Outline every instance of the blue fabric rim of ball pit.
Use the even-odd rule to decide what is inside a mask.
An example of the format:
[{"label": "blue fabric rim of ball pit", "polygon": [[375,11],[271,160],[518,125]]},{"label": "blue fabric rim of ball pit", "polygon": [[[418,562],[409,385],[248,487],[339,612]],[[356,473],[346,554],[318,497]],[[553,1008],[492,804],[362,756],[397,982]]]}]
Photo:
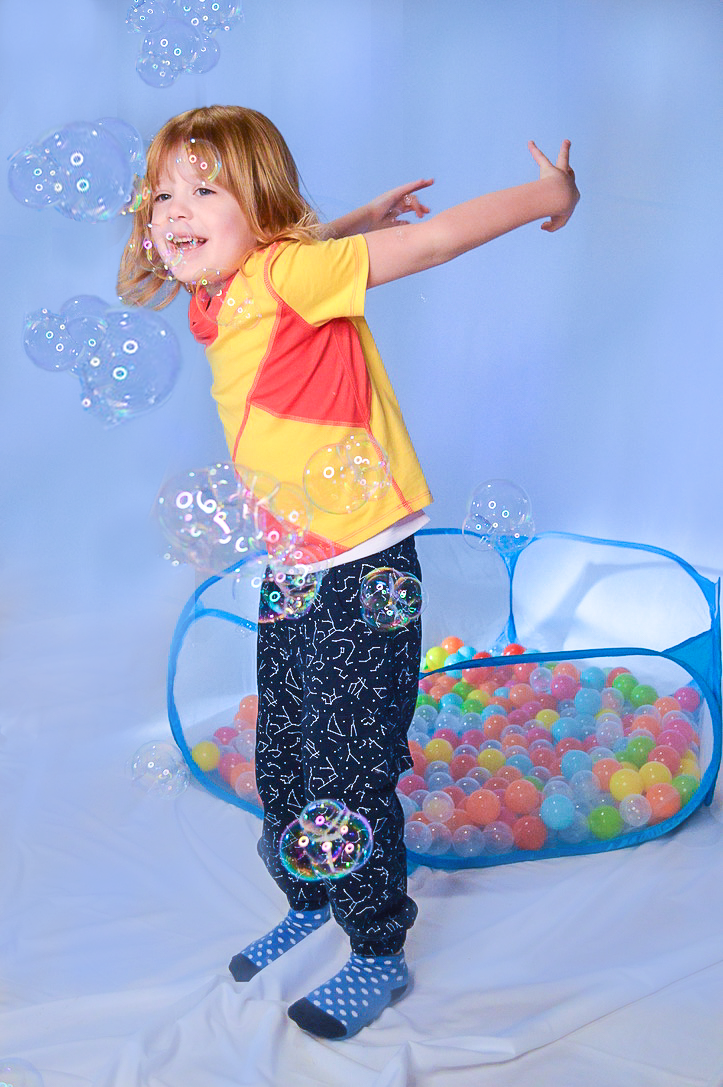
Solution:
[{"label": "blue fabric rim of ball pit", "polygon": [[[556,661],[606,657],[645,656],[668,658],[688,672],[706,701],[711,717],[713,744],[710,761],[693,796],[675,815],[657,824],[609,840],[529,851],[516,850],[497,856],[480,856],[468,858],[407,853],[410,872],[420,865],[449,870],[481,867],[532,860],[599,853],[640,844],[673,831],[702,804],[711,804],[720,765],[723,725],[721,698],[720,580],[714,582],[702,575],[683,559],[671,552],[651,545],[604,539],[557,531],[547,531],[532,537],[526,547],[539,540],[552,538],[645,551],[674,561],[696,582],[706,601],[711,621],[709,628],[665,650],[653,650],[643,647],[594,648],[553,652]],[[170,645],[167,678],[167,709],[172,734],[192,773],[202,786],[221,799],[262,819],[261,809],[224,789],[194,762],[185,738],[175,698],[175,682],[180,651],[190,627],[200,618],[216,618],[228,621],[248,631],[256,631],[257,624],[220,608],[208,608],[200,602],[203,594],[224,575],[237,572],[245,565],[246,559],[229,568],[222,576],[212,575],[197,588],[182,609]],[[509,618],[504,637],[511,642],[516,640],[513,612],[513,581],[515,566],[521,552],[500,555],[509,573]],[[492,657],[466,662],[466,667],[488,668],[510,663],[509,655]],[[418,531],[417,536],[462,536],[460,528],[426,528]],[[517,654],[515,663],[549,661],[552,653]],[[420,674],[420,678],[457,669],[460,665],[451,665]]]}]

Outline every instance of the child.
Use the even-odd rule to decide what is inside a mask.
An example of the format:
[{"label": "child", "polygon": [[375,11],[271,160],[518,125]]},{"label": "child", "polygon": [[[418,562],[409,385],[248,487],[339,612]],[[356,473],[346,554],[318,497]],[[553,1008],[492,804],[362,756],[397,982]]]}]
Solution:
[{"label": "child", "polygon": [[[300,618],[259,624],[257,658],[259,705],[256,759],[257,786],[265,811],[259,854],[288,899],[291,909],[279,925],[231,959],[230,970],[237,981],[246,981],[333,916],[351,939],[351,958],[338,975],[291,1006],[288,1014],[305,1030],[331,1039],[352,1036],[404,993],[409,981],[402,947],[418,908],[407,895],[403,815],[394,790],[401,771],[411,765],[405,736],[415,707],[421,640],[418,622],[389,633],[374,629],[360,619],[359,580],[373,569],[386,566],[420,578],[413,534],[428,521],[424,509],[432,500],[378,352],[363,317],[365,290],[449,260],[527,222],[543,218],[542,229],[553,231],[566,224],[579,198],[564,141],[555,166],[530,142],[529,149],[540,169],[540,180],[477,198],[430,218],[415,193],[433,182],[423,179],[394,190],[324,227],[301,196],[295,163],[277,128],[261,114],[239,106],[194,109],[169,121],[154,139],[148,152],[147,197],[137,213],[119,277],[119,293],[126,302],[165,304],[183,285],[191,294],[190,319],[193,335],[206,346],[217,404],[234,463],[301,486],[304,467],[315,450],[338,443],[350,431],[363,433],[388,456],[392,482],[382,495],[343,515],[317,509],[300,545],[307,559],[322,559],[327,570],[310,611]],[[279,858],[279,837],[310,799],[338,799],[370,820],[374,844],[368,863],[341,879],[316,882],[295,880]],[[425,221],[410,225],[398,217],[409,210]]]}]

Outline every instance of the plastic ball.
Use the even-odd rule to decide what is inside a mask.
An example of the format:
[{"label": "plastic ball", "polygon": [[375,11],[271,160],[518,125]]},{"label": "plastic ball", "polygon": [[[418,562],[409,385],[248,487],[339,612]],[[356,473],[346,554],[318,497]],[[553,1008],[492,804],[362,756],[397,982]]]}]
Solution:
[{"label": "plastic ball", "polygon": [[698,779],[692,775],[681,773],[673,778],[672,785],[676,788],[680,795],[683,806],[689,801],[696,791],[698,787]]},{"label": "plastic ball", "polygon": [[626,749],[626,759],[631,762],[640,767],[647,761],[649,753],[655,746],[654,741],[644,736],[637,736],[629,740]]},{"label": "plastic ball", "polygon": [[408,821],[405,826],[404,837],[404,844],[411,852],[420,853],[427,853],[432,842],[433,837],[428,825],[419,821]]},{"label": "plastic ball", "polygon": [[597,805],[588,815],[588,826],[593,835],[600,840],[608,840],[614,838],[620,833],[624,826],[622,817],[616,808],[612,806]]},{"label": "plastic ball", "polygon": [[564,777],[570,779],[576,774],[583,771],[590,771],[592,766],[592,761],[588,753],[577,749],[570,749],[562,754],[561,761],[561,770]]},{"label": "plastic ball", "polygon": [[701,699],[699,693],[691,686],[685,686],[678,689],[674,692],[674,696],[678,703],[681,710],[693,713],[699,708]]},{"label": "plastic ball", "polygon": [[457,855],[464,858],[479,856],[484,850],[485,843],[483,832],[476,827],[468,825],[464,825],[455,830],[452,835],[452,848]]},{"label": "plastic ball", "polygon": [[520,850],[539,850],[544,846],[547,840],[547,828],[540,816],[528,815],[518,819],[513,828],[514,843]]},{"label": "plastic ball", "polygon": [[504,795],[504,802],[508,809],[516,814],[528,815],[536,811],[540,805],[540,794],[535,786],[524,779],[512,781],[508,786]]},{"label": "plastic ball", "polygon": [[502,807],[500,798],[491,789],[481,788],[469,794],[463,803],[464,809],[474,825],[485,826],[497,820]]},{"label": "plastic ball", "polygon": [[444,823],[438,822],[430,822],[428,825],[433,838],[427,851],[430,856],[446,854],[451,849],[452,837],[450,830]]},{"label": "plastic ball", "polygon": [[635,770],[621,769],[611,775],[609,782],[609,787],[610,793],[615,800],[621,801],[627,796],[633,794],[638,794],[642,791],[643,785],[640,775]]},{"label": "plastic ball", "polygon": [[627,696],[631,704],[636,708],[640,706],[653,704],[658,697],[657,691],[651,686],[643,684],[638,684],[629,692]]},{"label": "plastic ball", "polygon": [[570,827],[575,820],[576,810],[573,802],[568,796],[558,795],[549,795],[543,799],[540,806],[539,815],[544,824],[551,830],[561,830]]},{"label": "plastic ball", "polygon": [[205,772],[209,772],[217,768],[219,764],[221,756],[220,750],[217,744],[209,740],[197,742],[191,750],[191,756],[193,760],[200,769]]},{"label": "plastic ball", "polygon": [[671,817],[679,811],[682,805],[681,794],[672,783],[662,782],[653,785],[648,788],[645,795],[651,807],[653,820],[660,821]]},{"label": "plastic ball", "polygon": [[425,757],[430,761],[439,760],[449,763],[452,759],[454,750],[451,743],[446,739],[440,738],[436,738],[429,741],[424,750]]},{"label": "plastic ball", "polygon": [[499,856],[510,852],[515,844],[513,830],[505,823],[499,820],[490,823],[483,829],[484,847],[484,852],[492,856]]},{"label": "plastic ball", "polygon": [[677,774],[680,766],[681,756],[675,747],[663,744],[659,744],[651,749],[648,756],[648,762],[660,762],[669,769],[672,775]]},{"label": "plastic ball", "polygon": [[644,795],[632,793],[625,796],[620,802],[619,811],[622,818],[627,826],[631,828],[636,829],[648,824],[652,815],[652,810],[650,804]]},{"label": "plastic ball", "polygon": [[646,793],[652,787],[659,784],[670,784],[672,781],[672,774],[669,768],[665,764],[658,762],[647,762],[640,767],[639,772]]}]

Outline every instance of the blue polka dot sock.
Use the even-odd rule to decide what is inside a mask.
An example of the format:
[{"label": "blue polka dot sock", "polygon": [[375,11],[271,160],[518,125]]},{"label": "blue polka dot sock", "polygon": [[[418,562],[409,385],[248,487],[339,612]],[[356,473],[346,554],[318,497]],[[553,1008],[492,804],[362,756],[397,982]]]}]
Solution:
[{"label": "blue polka dot sock", "polygon": [[285,918],[265,936],[249,945],[233,957],[229,964],[229,970],[236,981],[248,981],[263,968],[278,958],[330,919],[330,908],[328,904],[318,909],[307,911],[289,910]]},{"label": "blue polka dot sock", "polygon": [[379,1016],[384,1009],[399,1000],[407,990],[409,977],[403,951],[398,954],[378,957],[360,956],[352,953],[349,960],[339,973],[295,1003],[288,1010],[288,1014],[302,1029],[321,1037],[339,1039],[351,1037]]}]

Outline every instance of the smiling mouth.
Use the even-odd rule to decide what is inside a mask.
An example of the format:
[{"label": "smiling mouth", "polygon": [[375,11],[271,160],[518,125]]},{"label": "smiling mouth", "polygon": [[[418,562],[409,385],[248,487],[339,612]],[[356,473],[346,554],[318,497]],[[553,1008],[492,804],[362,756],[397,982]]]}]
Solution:
[{"label": "smiling mouth", "polygon": [[166,238],[170,247],[180,253],[186,253],[199,248],[205,244],[206,238],[199,238],[191,236],[171,236]]}]

